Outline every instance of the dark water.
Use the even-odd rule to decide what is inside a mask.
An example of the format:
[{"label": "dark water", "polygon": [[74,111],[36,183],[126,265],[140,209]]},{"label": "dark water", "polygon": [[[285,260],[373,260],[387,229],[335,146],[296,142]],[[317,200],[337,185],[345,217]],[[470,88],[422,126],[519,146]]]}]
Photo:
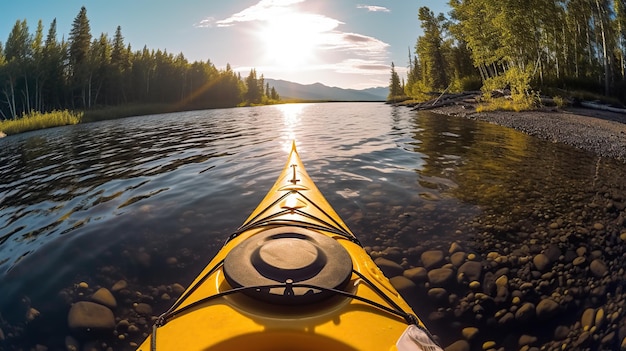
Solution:
[{"label": "dark water", "polygon": [[[493,256],[531,258],[550,245],[557,245],[564,254],[581,247],[603,259],[609,269],[620,263],[620,232],[625,232],[624,213],[626,165],[489,124],[372,103],[302,104],[202,111],[133,118],[45,130],[0,139],[0,320],[5,340],[0,345],[7,349],[45,345],[52,349],[63,348],[68,331],[66,321],[70,303],[85,299],[98,287],[110,287],[120,279],[128,282],[131,295],[119,296],[118,319],[130,318],[132,302],[150,302],[156,316],[172,302],[156,298],[176,283],[186,286],[218,250],[226,237],[246,218],[275,180],[285,161],[291,140],[296,138],[300,154],[311,177],[373,256],[389,257],[407,268],[421,266],[420,253],[432,250],[448,251],[453,242],[484,259],[485,266],[500,264]],[[430,303],[413,306],[445,346],[460,338],[461,327],[478,324],[483,329],[490,325],[463,315],[453,329],[439,326],[453,322],[458,305]],[[124,349],[144,338],[141,333],[93,337],[75,336],[82,344],[101,349]],[[567,319],[562,324],[574,325],[584,308],[615,302],[582,296],[574,308],[566,304]],[[521,264],[507,264],[510,280],[532,281],[535,277]],[[551,342],[551,336],[536,330],[535,322],[520,327],[543,342]],[[548,297],[574,287],[556,282],[541,292]],[[462,302],[468,290],[458,285],[447,289]],[[564,258],[559,275],[572,278]],[[621,283],[610,285],[614,296],[621,292]],[[34,308],[40,314],[34,318],[24,316]],[[595,236],[598,224],[604,228]],[[83,281],[89,288],[77,286]]]}]

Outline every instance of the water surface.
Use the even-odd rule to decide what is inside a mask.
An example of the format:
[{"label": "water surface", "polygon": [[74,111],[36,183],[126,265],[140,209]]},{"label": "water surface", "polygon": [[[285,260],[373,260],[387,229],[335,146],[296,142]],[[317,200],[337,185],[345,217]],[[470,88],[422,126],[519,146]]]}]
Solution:
[{"label": "water surface", "polygon": [[[563,242],[566,234],[548,229],[587,228],[601,222],[614,237],[624,229],[619,219],[623,210],[625,165],[565,146],[542,141],[512,130],[485,123],[374,103],[336,103],[328,104],[299,104],[200,111],[138,117],[31,132],[0,139],[0,297],[0,308],[5,334],[14,330],[17,336],[5,342],[9,349],[40,344],[54,348],[64,343],[69,303],[86,298],[76,285],[84,281],[92,289],[111,286],[121,279],[143,293],[176,283],[186,286],[218,250],[227,236],[244,220],[275,181],[294,138],[309,173],[330,202],[373,255],[392,258],[407,268],[420,265],[420,252],[439,249],[447,252],[453,241],[483,257],[494,251],[504,256],[527,247],[530,258],[534,253],[531,247]],[[433,331],[446,344],[457,339],[457,334],[437,327],[437,318],[433,317]],[[131,334],[128,339],[105,341],[119,350],[144,337]],[[605,249],[604,239],[587,238],[589,251]],[[33,322],[24,321],[24,310],[32,307],[41,313]],[[149,300],[158,315],[171,301]],[[436,308],[413,307],[431,314]],[[129,313],[120,307],[117,317]]]}]

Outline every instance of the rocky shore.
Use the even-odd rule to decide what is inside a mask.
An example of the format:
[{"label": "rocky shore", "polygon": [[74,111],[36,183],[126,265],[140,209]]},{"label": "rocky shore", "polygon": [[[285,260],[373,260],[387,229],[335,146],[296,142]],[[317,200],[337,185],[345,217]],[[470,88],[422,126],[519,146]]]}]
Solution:
[{"label": "rocky shore", "polygon": [[626,115],[620,113],[577,107],[568,107],[564,109],[546,108],[534,111],[516,112],[486,112],[476,113],[476,104],[474,104],[466,100],[462,103],[435,108],[431,112],[489,122],[514,129],[545,140],[567,144],[585,150],[593,152],[601,156],[619,159],[626,162]]},{"label": "rocky shore", "polygon": [[[440,341],[446,351],[493,350],[626,350],[626,292],[623,287],[626,280],[626,188],[605,184],[594,189],[580,188],[578,193],[550,204],[535,204],[533,209],[517,209],[521,212],[528,212],[527,219],[514,223],[505,217],[499,225],[501,213],[488,213],[467,223],[458,223],[459,232],[471,232],[474,240],[463,242],[426,242],[418,247],[406,250],[390,247],[367,247],[369,252],[394,285],[406,298]],[[609,158],[626,161],[626,115],[617,113],[579,108],[553,109],[525,112],[496,112],[476,113],[474,104],[466,102],[430,109],[431,112],[483,121],[515,129],[545,140],[566,144]],[[515,233],[519,240],[511,241],[505,239],[505,233]]]}]

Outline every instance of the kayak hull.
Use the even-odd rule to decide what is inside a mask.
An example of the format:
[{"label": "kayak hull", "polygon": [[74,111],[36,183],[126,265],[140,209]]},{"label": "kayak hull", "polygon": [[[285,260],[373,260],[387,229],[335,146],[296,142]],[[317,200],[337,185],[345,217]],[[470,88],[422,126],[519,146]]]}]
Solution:
[{"label": "kayak hull", "polygon": [[[296,150],[295,142],[288,160],[279,178],[260,204],[199,275],[174,305],[156,321],[153,332],[137,350],[321,350],[395,350],[398,341],[411,324],[429,336],[420,320],[415,318],[411,309],[360,245],[358,241],[320,192],[307,174]],[[336,261],[337,256],[342,263],[344,252],[348,258],[347,268],[326,272]],[[336,277],[330,286],[319,285],[311,275]],[[247,280],[249,271],[260,280]],[[267,283],[268,276],[275,283]],[[285,273],[285,277],[273,277]]]}]

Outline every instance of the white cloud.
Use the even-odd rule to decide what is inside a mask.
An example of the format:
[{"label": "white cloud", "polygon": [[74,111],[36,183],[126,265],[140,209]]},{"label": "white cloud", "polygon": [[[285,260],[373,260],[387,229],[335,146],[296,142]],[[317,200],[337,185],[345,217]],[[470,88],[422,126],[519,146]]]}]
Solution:
[{"label": "white cloud", "polygon": [[[390,45],[374,37],[356,33],[344,31],[340,29],[345,23],[335,18],[322,14],[309,11],[302,4],[306,0],[260,0],[259,2],[222,20],[207,19],[207,23],[213,24],[217,27],[232,27],[246,23],[255,24],[253,33],[261,37],[260,43],[273,48],[273,51],[296,64],[298,58],[291,58],[282,50],[285,43],[290,43],[291,50],[307,51],[301,43],[306,43],[312,47],[309,62],[297,66],[298,71],[322,71],[346,74],[376,76],[388,76],[390,68],[388,64],[388,51]],[[266,71],[293,70],[293,67],[272,66],[269,62],[261,60],[255,64],[259,71]],[[370,11],[390,12],[385,8],[377,6],[359,5],[359,7]],[[262,39],[269,38],[269,42]]]},{"label": "white cloud", "polygon": [[335,31],[328,34],[325,39],[324,48],[331,50],[335,50],[348,51],[359,56],[365,56],[379,58],[384,58],[387,53],[388,44],[375,38],[355,33],[339,32]]},{"label": "white cloud", "polygon": [[199,22],[199,23],[194,24],[194,27],[199,28],[211,28],[214,26],[215,22],[215,18],[213,17],[207,17]]},{"label": "white cloud", "polygon": [[239,22],[262,21],[267,21],[278,16],[284,15],[290,11],[289,7],[298,3],[305,1],[306,0],[262,0],[256,4],[228,17],[228,18],[216,22],[219,27],[226,27],[231,26]]},{"label": "white cloud", "polygon": [[365,9],[370,12],[390,12],[390,10],[388,8],[380,6],[372,5],[364,5],[361,4],[357,5],[358,10],[359,9]]},{"label": "white cloud", "polygon": [[330,66],[327,68],[332,68],[336,73],[359,74],[372,75],[389,74],[390,69],[389,65],[383,62],[371,60],[353,59],[346,59],[346,60]]}]

